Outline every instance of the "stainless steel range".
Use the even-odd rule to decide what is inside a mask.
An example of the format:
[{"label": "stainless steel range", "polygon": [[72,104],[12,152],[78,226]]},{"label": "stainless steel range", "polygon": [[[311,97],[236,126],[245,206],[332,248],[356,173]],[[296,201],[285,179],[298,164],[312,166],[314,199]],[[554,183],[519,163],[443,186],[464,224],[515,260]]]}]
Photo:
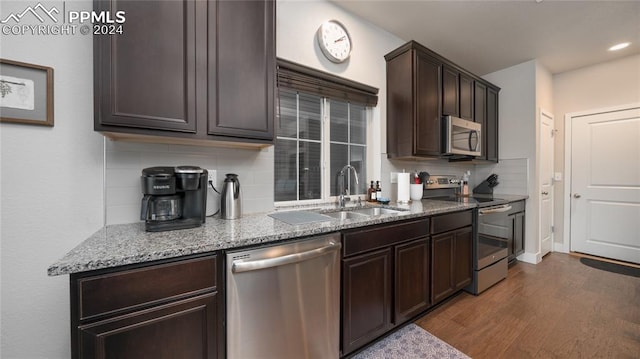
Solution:
[{"label": "stainless steel range", "polygon": [[473,282],[464,290],[477,295],[506,277],[508,269],[508,254],[510,219],[509,215],[512,208],[505,200],[488,195],[466,196],[458,195],[461,182],[458,177],[447,175],[431,175],[424,183],[424,199],[474,203],[479,206],[474,212],[474,220],[477,230],[474,234],[473,252],[474,264],[473,262],[474,275]]}]

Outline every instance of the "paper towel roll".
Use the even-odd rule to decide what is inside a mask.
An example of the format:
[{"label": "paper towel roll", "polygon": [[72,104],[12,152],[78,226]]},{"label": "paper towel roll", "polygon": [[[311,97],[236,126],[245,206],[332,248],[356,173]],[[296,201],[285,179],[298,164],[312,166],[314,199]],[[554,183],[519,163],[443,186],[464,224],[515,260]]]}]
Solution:
[{"label": "paper towel roll", "polygon": [[398,185],[398,190],[397,203],[408,203],[410,198],[410,180],[409,182],[410,174],[408,173],[398,173],[397,179]]}]

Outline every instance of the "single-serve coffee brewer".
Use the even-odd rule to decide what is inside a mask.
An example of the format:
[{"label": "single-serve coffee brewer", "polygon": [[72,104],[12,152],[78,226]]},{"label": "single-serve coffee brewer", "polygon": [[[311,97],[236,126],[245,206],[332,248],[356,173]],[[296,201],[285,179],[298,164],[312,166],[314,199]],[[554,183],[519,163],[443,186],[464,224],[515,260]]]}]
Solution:
[{"label": "single-serve coffee brewer", "polygon": [[145,231],[153,232],[200,227],[206,220],[206,207],[208,174],[206,170],[195,166],[179,166],[177,167],[150,167],[142,170],[141,183],[143,196],[141,207],[141,220],[145,221]]}]

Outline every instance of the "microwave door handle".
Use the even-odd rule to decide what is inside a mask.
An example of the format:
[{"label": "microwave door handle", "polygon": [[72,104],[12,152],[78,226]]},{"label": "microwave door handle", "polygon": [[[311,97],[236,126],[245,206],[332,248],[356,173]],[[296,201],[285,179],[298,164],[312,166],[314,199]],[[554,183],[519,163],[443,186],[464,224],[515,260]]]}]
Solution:
[{"label": "microwave door handle", "polygon": [[[475,152],[477,149],[479,143],[478,138],[478,131],[474,130],[473,130],[469,132],[469,140],[468,138],[469,148],[470,150]],[[472,139],[475,138],[475,144],[476,145],[472,144]]]}]

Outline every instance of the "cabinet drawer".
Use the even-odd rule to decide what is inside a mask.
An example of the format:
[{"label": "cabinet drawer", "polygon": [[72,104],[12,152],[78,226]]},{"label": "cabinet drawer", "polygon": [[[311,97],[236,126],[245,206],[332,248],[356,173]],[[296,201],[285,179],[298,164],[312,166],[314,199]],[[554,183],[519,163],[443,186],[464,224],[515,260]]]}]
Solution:
[{"label": "cabinet drawer", "polygon": [[351,230],[343,232],[343,254],[345,257],[375,249],[384,247],[407,240],[414,239],[428,235],[428,217],[420,220],[388,225],[380,225],[364,229]]},{"label": "cabinet drawer", "polygon": [[79,320],[83,320],[102,315],[138,309],[145,306],[162,303],[188,296],[216,290],[217,266],[217,256],[209,256],[175,262],[81,278],[77,279],[76,299],[79,304]]},{"label": "cabinet drawer", "polygon": [[430,233],[433,234],[440,233],[448,231],[467,226],[472,224],[472,210],[467,211],[459,212],[435,216],[431,218],[431,228]]}]

